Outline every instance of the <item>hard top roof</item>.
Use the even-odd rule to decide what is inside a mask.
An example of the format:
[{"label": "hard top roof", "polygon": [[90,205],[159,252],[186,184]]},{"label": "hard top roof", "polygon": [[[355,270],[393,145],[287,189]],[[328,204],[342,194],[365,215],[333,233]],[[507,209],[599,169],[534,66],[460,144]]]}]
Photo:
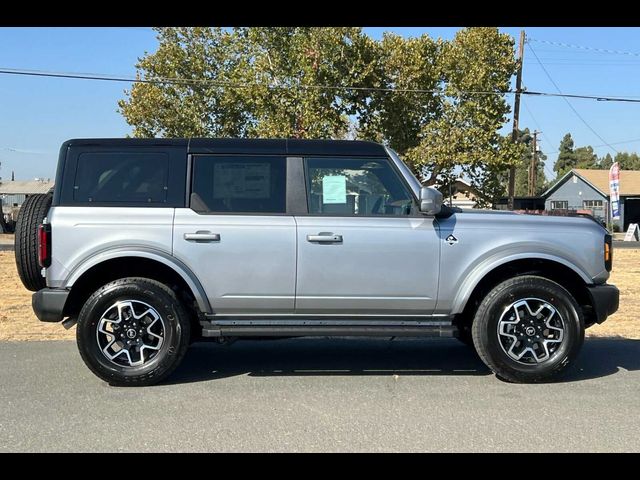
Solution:
[{"label": "hard top roof", "polygon": [[186,139],[182,138],[96,138],[94,139],[74,139],[66,141],[62,146],[103,147],[126,146],[130,147],[173,146],[185,147],[189,153],[196,154],[210,153],[225,154],[231,154],[302,155],[346,155],[369,156],[383,156],[387,154],[381,144],[368,141],[342,140],[278,139],[199,138]]}]

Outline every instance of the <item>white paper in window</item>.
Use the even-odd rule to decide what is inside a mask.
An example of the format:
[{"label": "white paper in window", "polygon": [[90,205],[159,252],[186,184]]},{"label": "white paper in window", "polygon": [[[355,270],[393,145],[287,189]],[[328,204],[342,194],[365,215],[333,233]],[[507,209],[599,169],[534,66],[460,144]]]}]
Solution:
[{"label": "white paper in window", "polygon": [[324,176],[322,181],[323,197],[323,204],[346,204],[346,177],[339,175],[337,176]]},{"label": "white paper in window", "polygon": [[214,173],[213,198],[269,198],[270,194],[270,165],[267,163],[238,163],[218,163],[214,165]]}]

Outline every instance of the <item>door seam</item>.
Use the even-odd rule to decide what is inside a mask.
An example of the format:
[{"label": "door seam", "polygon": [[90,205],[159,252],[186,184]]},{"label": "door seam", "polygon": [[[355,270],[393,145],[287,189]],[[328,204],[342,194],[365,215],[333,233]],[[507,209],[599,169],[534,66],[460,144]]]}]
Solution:
[{"label": "door seam", "polygon": [[294,287],[294,298],[293,311],[295,314],[297,307],[297,288],[298,266],[298,226],[297,221],[295,216],[292,216],[295,226],[295,264]]}]

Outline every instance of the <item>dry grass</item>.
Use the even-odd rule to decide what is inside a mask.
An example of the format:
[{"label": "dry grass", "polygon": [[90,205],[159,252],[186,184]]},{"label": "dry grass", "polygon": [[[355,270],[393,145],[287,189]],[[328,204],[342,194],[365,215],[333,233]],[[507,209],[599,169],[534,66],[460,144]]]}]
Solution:
[{"label": "dry grass", "polygon": [[0,233],[0,243],[9,243],[9,244],[14,242],[14,234]]},{"label": "dry grass", "polygon": [[617,286],[620,290],[620,305],[619,310],[602,324],[593,326],[586,333],[591,336],[616,336],[635,339],[640,339],[640,323],[637,318],[640,310],[640,249],[617,249],[614,253],[614,267],[608,282]]},{"label": "dry grass", "polygon": [[[13,251],[0,252],[0,340],[22,341],[27,340],[75,339],[75,328],[68,331],[58,324],[49,324],[38,321],[31,309],[31,293],[22,286],[16,271]],[[636,339],[640,339],[640,325],[636,317],[636,313],[640,307],[640,250],[619,250],[615,251],[614,269],[609,282],[617,285],[621,290],[620,309],[603,324],[594,326],[587,331],[588,336],[616,336]]]},{"label": "dry grass", "polygon": [[66,330],[58,323],[50,324],[40,322],[35,316],[31,307],[31,292],[25,289],[20,280],[17,273],[13,251],[0,251],[0,340],[36,340],[69,339],[75,338],[75,330]]}]

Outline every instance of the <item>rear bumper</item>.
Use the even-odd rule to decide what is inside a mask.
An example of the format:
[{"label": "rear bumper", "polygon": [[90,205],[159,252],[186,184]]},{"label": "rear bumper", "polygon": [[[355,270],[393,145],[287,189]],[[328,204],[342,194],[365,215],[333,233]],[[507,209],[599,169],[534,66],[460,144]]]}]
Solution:
[{"label": "rear bumper", "polygon": [[61,289],[45,288],[35,292],[32,296],[32,307],[38,319],[44,322],[59,322],[63,320],[63,311],[69,294],[69,290]]},{"label": "rear bumper", "polygon": [[616,286],[607,284],[603,284],[599,285],[587,286],[591,298],[594,312],[596,318],[596,322],[600,324],[606,320],[608,316],[616,312],[619,305],[619,291]]}]

